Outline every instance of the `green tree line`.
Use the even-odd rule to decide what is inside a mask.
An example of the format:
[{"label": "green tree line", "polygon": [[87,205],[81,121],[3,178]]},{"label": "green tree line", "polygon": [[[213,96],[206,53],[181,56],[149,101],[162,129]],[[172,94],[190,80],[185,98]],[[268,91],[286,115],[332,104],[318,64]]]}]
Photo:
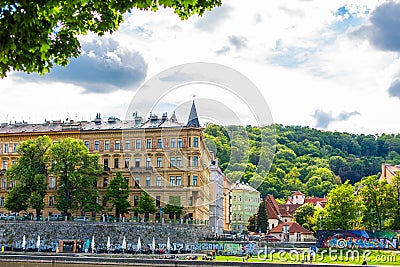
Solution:
[{"label": "green tree line", "polygon": [[233,126],[223,126],[210,124],[205,127],[206,142],[219,159],[220,165],[227,176],[233,181],[239,181],[254,184],[264,197],[269,194],[280,200],[285,199],[291,195],[291,191],[299,190],[309,196],[324,197],[333,189],[335,185],[341,184],[348,180],[353,185],[364,177],[375,175],[380,172],[382,163],[396,164],[400,162],[400,135],[392,134],[373,135],[357,134],[324,131],[302,126],[285,126],[278,124],[261,127],[249,126],[245,127]]}]

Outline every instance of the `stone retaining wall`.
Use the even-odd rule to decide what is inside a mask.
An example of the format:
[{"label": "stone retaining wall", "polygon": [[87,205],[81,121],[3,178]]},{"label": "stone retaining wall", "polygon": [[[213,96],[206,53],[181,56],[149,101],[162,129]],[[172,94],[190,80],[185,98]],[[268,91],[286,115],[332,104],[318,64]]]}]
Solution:
[{"label": "stone retaining wall", "polygon": [[35,245],[39,234],[41,238],[41,244],[49,246],[62,239],[81,239],[83,240],[90,239],[94,236],[96,244],[106,244],[109,235],[112,244],[121,244],[124,236],[128,244],[137,244],[138,237],[140,236],[143,246],[152,242],[153,236],[157,244],[165,244],[170,236],[170,242],[175,243],[188,244],[196,242],[203,239],[210,234],[209,226],[203,225],[169,224],[121,223],[80,222],[25,222],[12,222],[0,221],[0,245],[5,245],[13,247],[20,247],[25,234],[28,245]]}]

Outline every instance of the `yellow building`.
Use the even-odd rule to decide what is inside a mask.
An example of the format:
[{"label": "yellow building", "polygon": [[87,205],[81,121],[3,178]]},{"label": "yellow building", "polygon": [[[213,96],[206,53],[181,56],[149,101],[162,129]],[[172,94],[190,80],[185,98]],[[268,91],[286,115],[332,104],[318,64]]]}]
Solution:
[{"label": "yellow building", "polygon": [[[0,212],[7,212],[4,207],[4,201],[8,191],[12,186],[5,175],[6,169],[17,162],[16,146],[22,141],[35,138],[42,135],[47,135],[54,141],[68,137],[72,137],[83,141],[90,153],[96,153],[100,155],[99,163],[104,165],[104,172],[98,180],[98,185],[100,196],[104,195],[108,183],[119,171],[129,182],[131,206],[136,206],[142,189],[146,191],[155,199],[158,208],[170,203],[183,206],[186,217],[199,220],[209,220],[209,180],[210,174],[209,167],[211,158],[203,139],[203,133],[198,121],[196,109],[193,103],[187,124],[178,123],[175,114],[168,118],[166,112],[160,117],[151,113],[148,119],[144,120],[135,113],[132,120],[123,121],[116,118],[110,118],[104,122],[101,118],[99,113],[92,122],[65,122],[55,121],[42,124],[30,124],[24,123],[6,124],[0,126],[0,157],[2,164],[0,174],[1,185],[0,190]],[[42,216],[58,212],[54,206],[54,198],[58,183],[50,176],[45,201],[46,205]],[[137,214],[128,214],[132,219],[137,218]],[[104,205],[104,212],[107,213],[107,208],[104,203],[98,203]],[[156,219],[163,215],[159,213],[154,215]]]}]

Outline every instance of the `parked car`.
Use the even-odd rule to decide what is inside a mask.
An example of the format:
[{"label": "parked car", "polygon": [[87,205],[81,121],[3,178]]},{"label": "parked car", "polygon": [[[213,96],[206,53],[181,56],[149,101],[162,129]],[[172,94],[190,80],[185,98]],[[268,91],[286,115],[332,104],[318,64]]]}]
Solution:
[{"label": "parked car", "polygon": [[270,242],[276,242],[281,241],[280,239],[272,235],[266,235],[264,238],[264,240],[268,240]]},{"label": "parked car", "polygon": [[[41,214],[39,217],[39,221],[43,221],[43,218]],[[38,219],[35,215],[33,219],[34,221],[38,221]]]},{"label": "parked car", "polygon": [[46,218],[46,221],[62,221],[64,220],[64,216],[61,214],[52,214]]},{"label": "parked car", "polygon": [[6,220],[7,216],[6,214],[0,213],[0,220]]},{"label": "parked car", "polygon": [[74,217],[73,220],[73,221],[78,222],[86,222],[91,220],[87,217],[85,216],[76,216],[78,217]]},{"label": "parked car", "polygon": [[22,221],[27,220],[31,220],[31,215],[29,214],[23,214],[25,215],[16,217],[16,219]]}]

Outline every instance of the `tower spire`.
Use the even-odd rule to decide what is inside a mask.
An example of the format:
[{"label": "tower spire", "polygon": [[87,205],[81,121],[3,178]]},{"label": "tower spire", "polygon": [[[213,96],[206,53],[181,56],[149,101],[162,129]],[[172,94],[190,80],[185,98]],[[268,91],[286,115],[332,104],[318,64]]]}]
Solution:
[{"label": "tower spire", "polygon": [[188,121],[186,126],[189,127],[200,127],[200,123],[199,122],[196,108],[194,100],[193,100],[189,116]]}]

